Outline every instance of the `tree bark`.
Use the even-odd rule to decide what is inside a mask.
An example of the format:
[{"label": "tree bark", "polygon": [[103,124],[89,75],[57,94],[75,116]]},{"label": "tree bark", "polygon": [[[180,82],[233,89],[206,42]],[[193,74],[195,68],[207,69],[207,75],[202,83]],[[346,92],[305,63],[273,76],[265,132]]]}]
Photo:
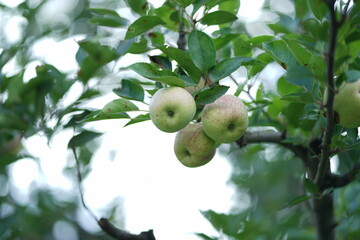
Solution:
[{"label": "tree bark", "polygon": [[333,195],[334,194],[330,193],[325,195],[320,198],[316,198],[316,196],[313,200],[313,206],[315,215],[317,232],[317,239],[320,240],[335,240],[335,232],[334,230],[336,225],[334,219],[334,214]]}]

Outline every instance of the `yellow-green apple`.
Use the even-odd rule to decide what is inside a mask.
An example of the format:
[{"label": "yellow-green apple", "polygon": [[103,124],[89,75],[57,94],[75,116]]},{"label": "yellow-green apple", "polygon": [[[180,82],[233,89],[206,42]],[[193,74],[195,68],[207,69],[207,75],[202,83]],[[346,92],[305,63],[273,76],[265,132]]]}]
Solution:
[{"label": "yellow-green apple", "polygon": [[186,127],[179,131],[176,135],[174,146],[174,151],[177,158],[184,166],[191,167],[198,167],[204,165],[210,161],[214,157],[216,150],[216,146],[215,141],[207,136],[204,131],[201,123],[189,123]]},{"label": "yellow-green apple", "polygon": [[356,80],[358,81],[352,82],[346,82],[342,84],[339,88],[337,93],[334,99],[334,111],[338,114],[339,120],[339,125],[348,128],[355,128],[360,126],[360,79]]},{"label": "yellow-green apple", "polygon": [[167,88],[163,88],[157,91],[153,96],[151,100],[149,105],[149,109],[150,117],[155,126],[159,129],[165,132],[175,132],[183,128],[193,119],[196,112],[196,104],[191,94],[184,89],[180,87],[169,87]]},{"label": "yellow-green apple", "polygon": [[248,117],[247,110],[243,102],[238,98],[233,95],[223,95],[214,102],[210,104],[205,105],[202,114],[202,121],[204,130],[206,134],[217,142],[224,143],[228,143],[233,142],[239,139],[246,132],[248,125]]}]

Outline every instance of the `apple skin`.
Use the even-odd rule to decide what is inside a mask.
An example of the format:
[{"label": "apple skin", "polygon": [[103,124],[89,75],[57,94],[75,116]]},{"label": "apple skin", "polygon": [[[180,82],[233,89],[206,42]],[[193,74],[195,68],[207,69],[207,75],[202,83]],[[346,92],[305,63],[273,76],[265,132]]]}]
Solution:
[{"label": "apple skin", "polygon": [[335,96],[334,101],[334,111],[338,114],[339,118],[339,125],[348,128],[355,128],[360,126],[360,78],[356,81],[351,83],[347,82],[344,83],[339,87],[338,92]]},{"label": "apple skin", "polygon": [[215,141],[207,136],[204,131],[201,123],[191,123],[177,133],[174,144],[174,151],[177,158],[183,165],[192,168],[202,166],[208,163],[214,156],[216,152],[216,145]]},{"label": "apple skin", "polygon": [[205,105],[202,114],[202,121],[204,130],[206,134],[217,142],[222,143],[230,143],[235,141],[245,134],[248,126],[248,115],[246,107],[240,99],[232,95],[223,95],[214,102],[210,104]]},{"label": "apple skin", "polygon": [[169,87],[167,88],[163,88],[157,91],[153,96],[151,100],[149,105],[149,109],[150,117],[155,126],[162,131],[167,132],[175,132],[183,128],[194,118],[196,111],[196,104],[191,94],[184,89],[180,87]]}]

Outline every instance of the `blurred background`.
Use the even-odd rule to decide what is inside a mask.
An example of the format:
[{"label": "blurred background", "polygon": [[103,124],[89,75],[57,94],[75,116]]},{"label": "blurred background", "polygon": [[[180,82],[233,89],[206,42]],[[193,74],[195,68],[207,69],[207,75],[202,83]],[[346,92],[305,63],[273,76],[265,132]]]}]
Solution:
[{"label": "blurred background", "polygon": [[[142,55],[127,53],[118,61],[107,64],[99,75],[89,80],[90,91],[80,82],[75,80],[79,69],[79,41],[89,38],[97,39],[102,44],[114,46],[125,37],[126,28],[99,27],[91,22],[92,14],[88,8],[103,8],[115,10],[121,16],[132,22],[138,17],[123,0],[0,0],[0,103],[11,102],[0,107],[0,239],[48,239],[65,240],[88,239],[110,239],[99,228],[94,220],[81,204],[74,156],[68,148],[68,142],[74,135],[72,119],[66,115],[68,108],[80,99],[82,108],[99,109],[117,96],[111,90],[120,86],[121,79],[134,77],[134,73],[123,69],[132,63],[147,60],[151,50]],[[286,208],[271,214],[288,200],[302,193],[301,181],[304,172],[302,164],[286,151],[269,145],[249,146],[241,150],[230,144],[220,146],[214,159],[202,168],[190,169],[181,166],[173,152],[173,142],[175,134],[164,133],[155,128],[150,121],[124,127],[126,120],[108,120],[85,124],[87,130],[104,134],[81,147],[79,156],[82,166],[84,198],[89,208],[99,217],[109,218],[114,225],[133,233],[153,229],[157,240],[229,239],[222,234],[245,228],[243,220],[251,213],[251,222],[246,223],[246,239],[283,239],[282,229],[286,229],[294,239],[314,239],[315,230],[311,225],[309,213],[300,207]],[[289,28],[296,28],[289,19],[295,16],[295,2],[288,0],[242,0],[237,15],[240,21],[236,27],[238,31],[250,37],[262,35],[273,35],[276,30],[270,28],[269,24],[281,22]],[[266,91],[276,90],[276,84],[283,71],[275,62],[266,67],[252,84],[258,86],[260,81]],[[57,81],[64,81],[59,90],[41,81],[32,81],[42,73],[38,67],[44,64],[49,68]],[[344,206],[357,190],[355,186],[339,192],[339,206]],[[246,70],[242,67],[233,75],[246,81]],[[154,0],[148,1],[154,9],[161,7],[165,1]],[[231,88],[228,93],[235,93],[236,87],[231,80],[224,80]],[[344,232],[356,227],[356,221],[343,227]],[[168,39],[175,45],[178,36],[170,35]],[[147,111],[147,105],[139,103],[139,108]],[[209,28],[205,30],[210,34],[216,29]],[[338,215],[344,214],[340,207]],[[52,99],[43,97],[50,94]]]}]

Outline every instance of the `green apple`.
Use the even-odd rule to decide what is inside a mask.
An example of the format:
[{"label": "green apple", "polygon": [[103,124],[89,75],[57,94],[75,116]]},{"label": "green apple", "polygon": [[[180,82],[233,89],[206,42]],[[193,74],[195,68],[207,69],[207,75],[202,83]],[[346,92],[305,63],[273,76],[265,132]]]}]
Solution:
[{"label": "green apple", "polygon": [[183,128],[194,118],[196,111],[196,104],[191,94],[184,89],[180,87],[169,87],[167,88],[163,88],[157,91],[153,96],[151,100],[149,105],[149,109],[150,117],[155,126],[159,129],[165,132],[175,132]]},{"label": "green apple", "polygon": [[339,87],[338,92],[335,96],[334,101],[334,111],[338,114],[339,120],[339,125],[348,128],[355,128],[360,126],[360,79],[356,80],[358,81],[352,82],[345,82]]},{"label": "green apple", "polygon": [[198,167],[204,165],[210,161],[214,157],[216,150],[216,146],[215,141],[207,136],[204,131],[201,123],[189,123],[186,127],[179,131],[176,135],[174,146],[174,151],[177,158],[184,166],[191,167]]},{"label": "green apple", "polygon": [[210,104],[205,105],[202,114],[202,121],[204,130],[206,134],[217,142],[222,143],[228,143],[233,142],[237,140],[244,135],[247,129],[248,125],[248,116],[246,107],[240,99],[232,95],[223,95],[214,102]]}]

